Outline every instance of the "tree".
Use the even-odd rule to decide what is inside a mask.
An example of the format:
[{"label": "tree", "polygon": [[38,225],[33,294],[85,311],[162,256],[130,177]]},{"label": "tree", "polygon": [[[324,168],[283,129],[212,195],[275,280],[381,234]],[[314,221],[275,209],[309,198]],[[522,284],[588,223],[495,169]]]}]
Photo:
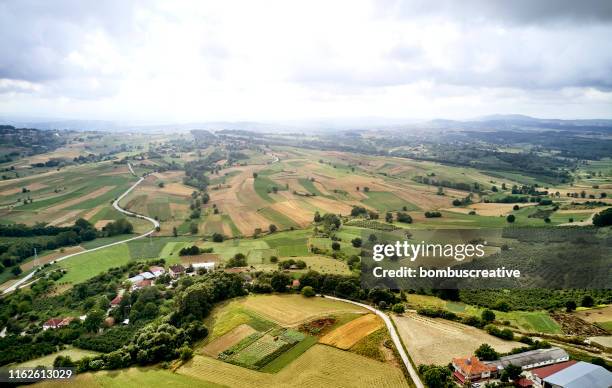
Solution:
[{"label": "tree", "polygon": [[483,321],[486,323],[490,323],[494,321],[496,317],[494,312],[488,309],[484,309],[481,315],[482,322]]},{"label": "tree", "polygon": [[508,215],[506,219],[508,223],[514,223],[516,219],[516,218],[513,214],[509,214],[511,215]]},{"label": "tree", "polygon": [[514,381],[515,381],[519,378],[522,372],[522,368],[519,366],[512,364],[508,364],[504,369],[502,373],[502,381],[504,381],[504,374],[507,379]]},{"label": "tree", "polygon": [[177,237],[178,236],[178,232],[176,227],[173,227],[173,228],[172,232],[174,237]]},{"label": "tree", "polygon": [[397,303],[392,306],[392,311],[397,314],[403,314],[405,311],[405,307],[403,303]]},{"label": "tree", "polygon": [[194,222],[193,221],[190,225],[190,233],[194,235],[198,233],[198,224]]},{"label": "tree", "polygon": [[427,365],[420,365],[418,368],[419,373],[423,376],[423,379],[427,387],[432,388],[445,388],[450,387],[455,385],[452,382],[452,372],[449,368],[445,366]]},{"label": "tree", "polygon": [[352,240],[351,241],[353,247],[358,248],[362,246],[362,239],[359,237],[357,237]]},{"label": "tree", "polygon": [[303,296],[308,297],[313,297],[317,294],[311,286],[306,286],[302,288],[301,292]]},{"label": "tree", "polygon": [[317,210],[314,215],[314,218],[313,219],[315,223],[317,223],[321,221],[321,216],[319,212]]},{"label": "tree", "polygon": [[213,242],[215,242],[219,243],[224,241],[224,236],[222,234],[218,233],[213,233],[212,238]]},{"label": "tree", "polygon": [[193,356],[193,350],[189,347],[187,343],[185,342],[182,347],[181,346],[178,350],[180,358],[182,361],[186,361],[190,360]]},{"label": "tree", "polygon": [[255,180],[258,176],[259,175],[255,172],[254,171],[252,175]]},{"label": "tree", "polygon": [[287,275],[283,273],[279,272],[274,272],[271,278],[270,283],[271,287],[277,292],[285,292],[287,291],[287,287],[290,283],[291,282],[291,278]]},{"label": "tree", "polygon": [[520,209],[519,205],[514,205],[513,208],[514,212],[515,211]]},{"label": "tree", "polygon": [[612,225],[612,208],[607,208],[609,209],[604,210],[593,217],[593,225],[597,226],[598,227],[602,227]]},{"label": "tree", "polygon": [[334,251],[336,251],[340,250],[341,246],[339,245],[341,244],[336,241],[334,241],[331,246]]},{"label": "tree", "polygon": [[93,309],[88,313],[83,325],[87,331],[93,332],[97,331],[104,319],[105,314],[102,310],[98,309]]},{"label": "tree", "polygon": [[11,269],[11,273],[15,276],[21,275],[22,271],[19,265],[18,264]]},{"label": "tree", "polygon": [[239,267],[243,267],[247,266],[247,260],[245,255],[241,253],[236,253],[233,258],[229,259],[226,264],[226,267],[230,268]]},{"label": "tree", "polygon": [[565,303],[566,311],[567,312],[571,312],[575,310],[577,306],[575,301],[571,300],[570,300]]},{"label": "tree", "polygon": [[269,232],[272,233],[276,232],[277,230],[277,226],[274,224],[270,224],[269,227]]},{"label": "tree", "polygon": [[476,349],[475,354],[480,360],[489,361],[497,360],[499,358],[499,354],[489,345],[485,343],[483,343]]},{"label": "tree", "polygon": [[594,304],[594,299],[589,295],[585,295],[582,300],[581,302],[581,306],[584,307],[592,307]]},{"label": "tree", "polygon": [[403,212],[398,212],[396,216],[398,222],[406,223],[411,224],[413,221],[412,217],[410,215]]},{"label": "tree", "polygon": [[392,223],[393,221],[393,214],[391,212],[387,212],[386,211],[385,220],[388,223]]}]

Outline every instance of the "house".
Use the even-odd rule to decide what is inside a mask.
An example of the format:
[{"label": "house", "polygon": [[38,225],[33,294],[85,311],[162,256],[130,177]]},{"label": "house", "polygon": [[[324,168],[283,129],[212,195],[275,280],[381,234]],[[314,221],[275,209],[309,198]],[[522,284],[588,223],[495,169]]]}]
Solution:
[{"label": "house", "polygon": [[612,373],[600,366],[584,362],[578,362],[566,368],[543,379],[545,388],[581,388],[585,387],[594,388],[608,388],[612,386]]},{"label": "house", "polygon": [[75,319],[72,317],[68,317],[66,318],[52,318],[46,321],[42,326],[43,330],[54,329],[56,329],[67,326]]},{"label": "house", "polygon": [[486,362],[487,365],[496,367],[498,371],[503,370],[507,365],[512,364],[520,367],[524,370],[527,370],[544,366],[563,362],[569,360],[569,356],[566,351],[557,347],[552,347],[548,349],[538,349],[506,356],[500,358],[499,360]]},{"label": "house", "polygon": [[171,277],[175,278],[184,274],[185,272],[185,267],[179,264],[177,264],[169,267],[169,273],[171,276]]},{"label": "house", "polygon": [[141,281],[145,279],[144,278],[141,274],[128,278],[128,281],[133,284]]},{"label": "house", "polygon": [[300,287],[300,281],[298,279],[294,279],[292,282],[292,288],[296,289]]},{"label": "house", "polygon": [[163,267],[159,266],[151,266],[149,269],[150,272],[156,277],[158,277],[164,274],[165,273],[165,269]]},{"label": "house", "polygon": [[452,365],[454,369],[454,376],[461,384],[465,384],[467,382],[477,381],[491,378],[497,371],[496,367],[487,365],[474,356],[471,356],[466,358],[454,358],[452,361]]},{"label": "house", "polygon": [[543,367],[534,369],[527,373],[527,377],[531,379],[536,387],[543,387],[543,379],[564,369],[575,364],[576,363],[575,359]]},{"label": "house", "polygon": [[134,291],[141,289],[145,287],[151,286],[153,284],[152,280],[145,279],[147,280],[142,280],[139,282],[133,285],[132,284],[131,290]]},{"label": "house", "polygon": [[520,377],[519,379],[514,382],[514,385],[521,388],[530,388],[534,386],[534,382],[533,381],[529,379],[524,377]]},{"label": "house", "polygon": [[119,306],[123,298],[122,295],[117,295],[110,303],[110,307],[113,308],[115,308]]}]

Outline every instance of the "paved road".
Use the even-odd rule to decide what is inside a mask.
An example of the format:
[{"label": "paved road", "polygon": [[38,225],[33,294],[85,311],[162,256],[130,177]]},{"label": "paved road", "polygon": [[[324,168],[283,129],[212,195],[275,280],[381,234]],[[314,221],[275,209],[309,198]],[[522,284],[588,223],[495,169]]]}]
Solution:
[{"label": "paved road", "polygon": [[[113,207],[120,212],[129,216],[147,220],[155,226],[151,230],[141,235],[124,240],[111,243],[98,247],[75,253],[63,256],[55,260],[56,263],[72,257],[113,246],[145,237],[155,232],[156,228],[160,226],[159,222],[152,218],[125,210],[119,206],[119,202],[126,196],[146,178],[142,177],[140,179],[113,202]],[[6,294],[14,291],[20,286],[32,278],[36,271],[33,271],[2,292]],[[128,164],[130,171],[133,171],[130,165]]]},{"label": "paved road", "polygon": [[378,315],[384,322],[387,328],[404,364],[417,388],[425,388],[418,374],[412,365],[403,347],[399,336],[388,315],[377,309],[369,305],[345,299],[325,295],[325,298],[327,298],[353,304],[367,309]]}]

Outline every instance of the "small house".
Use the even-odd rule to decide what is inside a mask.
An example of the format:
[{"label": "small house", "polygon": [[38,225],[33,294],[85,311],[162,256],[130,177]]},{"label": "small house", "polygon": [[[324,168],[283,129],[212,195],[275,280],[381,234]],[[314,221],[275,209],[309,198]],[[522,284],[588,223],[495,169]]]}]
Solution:
[{"label": "small house", "polygon": [[175,278],[184,274],[185,272],[185,267],[179,264],[177,264],[169,267],[169,273],[171,277]]},{"label": "small house", "polygon": [[42,326],[43,330],[54,329],[56,329],[64,327],[69,325],[74,319],[73,317],[67,317],[65,318],[52,318],[46,321]]},{"label": "small house", "polygon": [[110,307],[113,308],[115,308],[119,306],[123,298],[123,296],[121,295],[117,295],[110,303]]},{"label": "small house", "polygon": [[146,279],[147,280],[143,280],[133,285],[131,289],[134,291],[147,287],[151,286],[154,283],[150,280]]},{"label": "small house", "polygon": [[151,266],[149,269],[150,272],[156,277],[158,277],[164,274],[165,273],[165,269],[163,267],[159,266]]},{"label": "small house", "polygon": [[452,360],[452,364],[454,371],[453,376],[462,384],[469,383],[475,381],[479,381],[484,379],[488,379],[494,376],[497,370],[494,366],[487,365],[474,356],[463,358],[455,358]]}]

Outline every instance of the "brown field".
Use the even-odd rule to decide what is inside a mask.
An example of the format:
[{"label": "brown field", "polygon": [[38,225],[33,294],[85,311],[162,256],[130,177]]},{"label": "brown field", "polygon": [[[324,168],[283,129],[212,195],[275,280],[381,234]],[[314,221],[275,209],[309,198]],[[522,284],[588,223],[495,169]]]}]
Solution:
[{"label": "brown field", "polygon": [[474,351],[483,343],[487,343],[499,352],[507,352],[516,347],[521,347],[520,343],[512,341],[505,341],[490,335],[476,328],[458,323],[441,319],[434,319],[421,316],[414,313],[407,313],[403,316],[393,316],[399,333],[413,361],[417,364],[426,364],[447,365],[455,357],[473,355]]},{"label": "brown field", "polygon": [[360,340],[383,326],[383,322],[375,314],[366,314],[339,327],[327,334],[320,339],[320,343],[337,347],[346,350],[350,348]]},{"label": "brown field", "polygon": [[[49,254],[39,257],[38,264],[45,264],[55,260],[65,255],[80,252],[86,250],[80,246],[73,246],[64,248],[64,252],[57,250]],[[34,260],[31,260],[21,265],[20,268],[25,272],[33,268],[36,264]]]},{"label": "brown field", "polygon": [[366,309],[350,304],[319,297],[307,298],[300,295],[254,295],[247,298],[242,299],[241,303],[244,307],[263,315],[269,320],[285,326],[292,326],[302,323],[307,320],[326,315],[342,313],[365,313]]},{"label": "brown field", "polygon": [[82,212],[82,210],[78,209],[76,210],[72,210],[64,212],[60,212],[64,214],[62,214],[58,217],[49,222],[49,225],[54,226],[66,226],[66,224],[72,224],[71,220],[76,219],[78,214]]},{"label": "brown field", "polygon": [[[492,203],[476,203],[464,208],[465,207],[456,207],[441,209],[446,211],[467,214],[472,210],[476,211],[477,215],[488,216],[504,216],[512,212],[514,204]],[[526,206],[532,206],[536,203],[522,203],[518,205],[522,208]]]},{"label": "brown field", "polygon": [[178,369],[177,373],[198,378],[228,387],[244,388],[259,387],[300,387],[311,388],[326,387],[369,388],[373,386],[384,388],[389,387],[409,387],[400,369],[387,364],[348,352],[321,345],[314,345],[304,353],[277,373],[271,374],[254,371],[208,357],[198,355]]},{"label": "brown field", "polygon": [[159,188],[159,191],[172,195],[187,197],[190,197],[195,189],[191,187],[184,185],[181,183],[166,183],[163,188]]},{"label": "brown field", "polygon": [[286,201],[278,202],[270,206],[275,210],[276,210],[285,215],[294,221],[301,226],[305,226],[312,222],[314,212],[305,209],[301,206],[301,201],[297,200],[288,200]]},{"label": "brown field", "polygon": [[104,227],[109,223],[113,222],[115,220],[100,220],[96,222],[94,226],[96,227],[94,228],[100,229]]},{"label": "brown field", "polygon": [[229,332],[216,339],[202,348],[202,353],[215,358],[223,351],[236,344],[248,336],[256,332],[257,331],[247,324],[242,324]]},{"label": "brown field", "polygon": [[605,322],[612,321],[612,305],[609,305],[603,308],[583,310],[577,311],[573,313],[588,322]]},{"label": "brown field", "polygon": [[10,188],[11,189],[0,189],[0,195],[5,196],[16,194],[22,192],[22,188],[25,187],[31,191],[34,192],[45,188],[48,187],[47,185],[39,182],[35,182],[30,184],[23,182],[23,186]]}]

